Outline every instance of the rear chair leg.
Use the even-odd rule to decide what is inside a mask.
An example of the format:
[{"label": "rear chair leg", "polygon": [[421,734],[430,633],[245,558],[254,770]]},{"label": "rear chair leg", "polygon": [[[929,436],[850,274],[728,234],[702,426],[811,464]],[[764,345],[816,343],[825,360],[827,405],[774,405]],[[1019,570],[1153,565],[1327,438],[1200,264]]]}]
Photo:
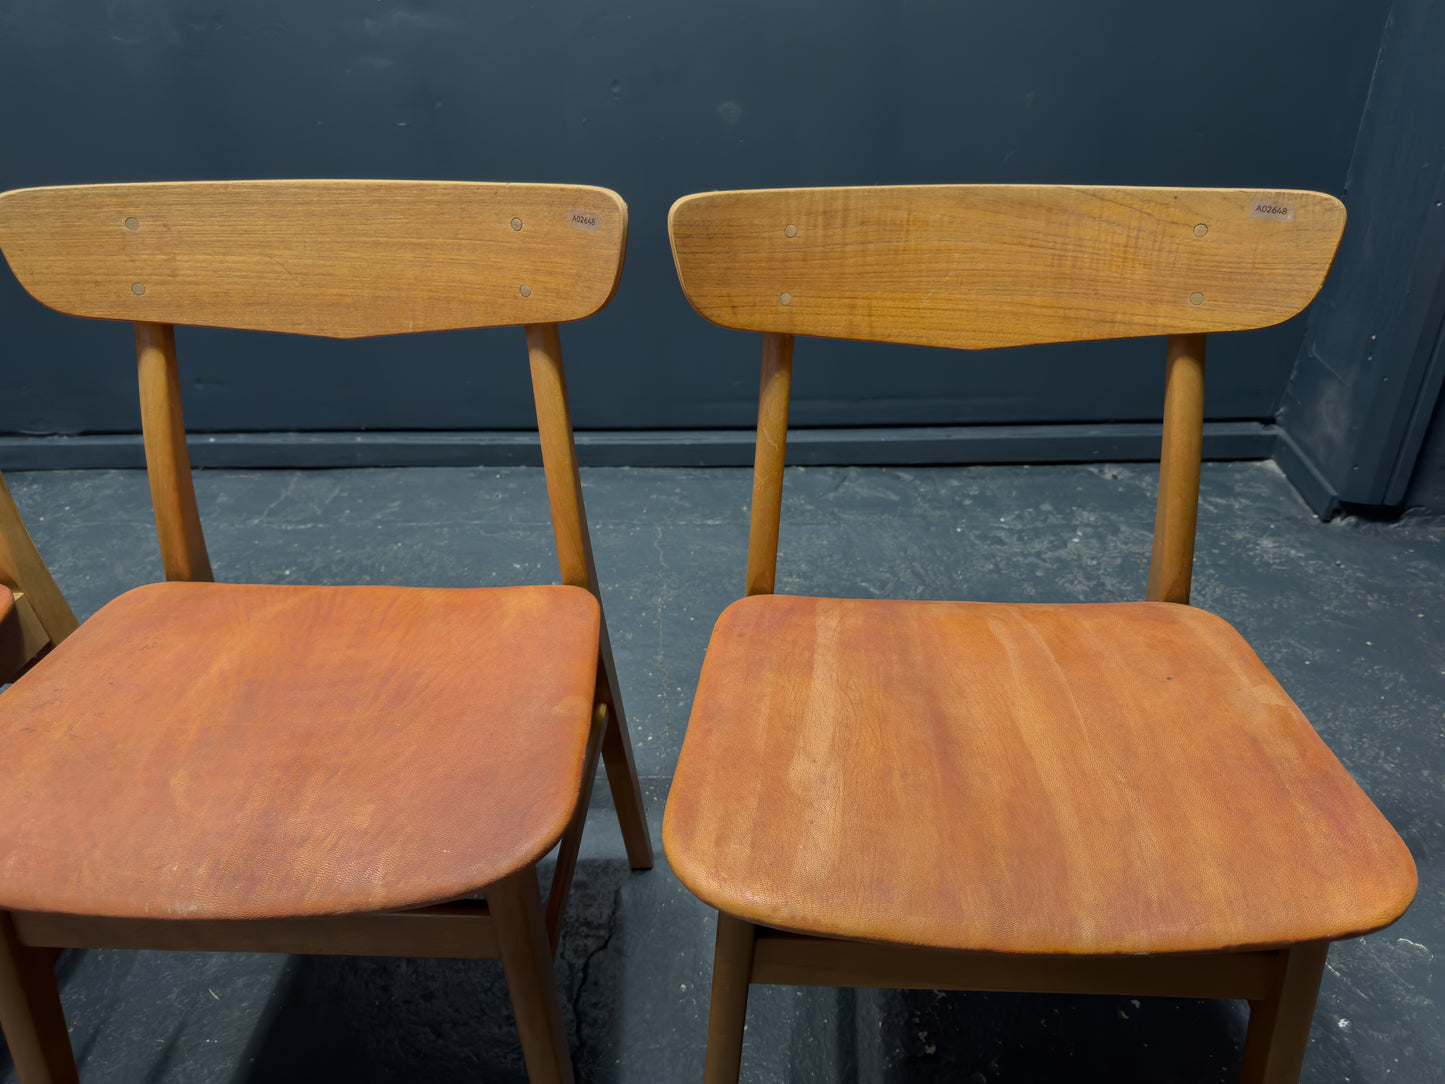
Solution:
[{"label": "rear chair leg", "polygon": [[631,742],[622,708],[612,653],[604,619],[601,634],[598,686],[599,695],[608,705],[608,717],[602,740],[602,754],[630,865],[637,870],[651,869],[654,864],[654,855]]},{"label": "rear chair leg", "polygon": [[20,943],[10,913],[0,911],[0,1024],[21,1084],[78,1084],[78,1074],[53,971],[55,956],[53,952]]},{"label": "rear chair leg", "polygon": [[581,792],[573,818],[558,846],[554,872],[546,904],[545,914],[551,950],[555,957],[558,948],[567,899],[575,872],[597,766],[597,761],[601,738],[609,713],[605,703],[597,703],[594,709],[593,728],[589,738],[585,760]]},{"label": "rear chair leg", "polygon": [[738,1084],[749,986],[754,955],[755,925],[720,911],[719,916],[711,994],[704,1084]]},{"label": "rear chair leg", "polygon": [[1281,951],[1279,966],[1270,998],[1251,1002],[1248,1028],[1240,1084],[1297,1084],[1307,1047],[1310,1027],[1328,949],[1328,942],[1307,942]]}]

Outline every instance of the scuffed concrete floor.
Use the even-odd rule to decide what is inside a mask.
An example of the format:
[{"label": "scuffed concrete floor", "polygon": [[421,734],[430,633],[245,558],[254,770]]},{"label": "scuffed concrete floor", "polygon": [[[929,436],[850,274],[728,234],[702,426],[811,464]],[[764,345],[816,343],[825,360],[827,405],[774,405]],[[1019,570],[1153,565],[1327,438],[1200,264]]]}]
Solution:
[{"label": "scuffed concrete floor", "polygon": [[[1244,633],[1414,851],[1422,884],[1414,907],[1394,928],[1332,949],[1303,1078],[1310,1082],[1438,1081],[1445,1054],[1435,953],[1444,945],[1445,519],[1316,522],[1271,464],[1206,464],[1194,602],[1226,617]],[[86,1082],[517,1081],[525,1079],[498,963],[98,952],[65,954],[59,965],[72,1036]],[[1085,601],[1139,598],[1146,574],[1155,467],[1121,466],[789,470],[778,589],[799,593],[945,598]],[[974,1084],[1067,1080],[1212,1082],[1233,1080],[1244,1026],[1242,1003],[754,987],[742,1073],[746,1081],[957,1081]],[[553,581],[555,566],[541,471],[524,469],[202,472],[196,484],[218,578],[234,581],[480,585]],[[738,470],[584,470],[585,499],[655,838],[712,620],[741,590],[749,474]],[[660,863],[647,874],[628,870],[604,785],[596,793],[557,967],[579,1079],[603,1083],[701,1079],[714,919]],[[10,476],[10,485],[61,585],[83,617],[126,588],[161,577],[144,475],[133,472],[52,472]]]}]

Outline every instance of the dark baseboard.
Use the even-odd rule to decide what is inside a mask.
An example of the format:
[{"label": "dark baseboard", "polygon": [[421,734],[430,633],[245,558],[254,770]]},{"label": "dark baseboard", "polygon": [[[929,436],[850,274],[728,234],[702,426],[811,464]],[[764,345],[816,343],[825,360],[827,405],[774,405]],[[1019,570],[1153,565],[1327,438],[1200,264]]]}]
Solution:
[{"label": "dark baseboard", "polygon": [[1328,521],[1341,507],[1340,495],[1330,482],[1318,468],[1315,462],[1284,429],[1276,429],[1276,445],[1273,453],[1277,464],[1300,495],[1321,520]]},{"label": "dark baseboard", "polygon": [[[1158,423],[798,429],[789,432],[788,463],[803,465],[914,465],[1149,461],[1158,459],[1161,427]],[[540,456],[535,432],[492,431],[488,432],[298,432],[191,434],[189,445],[194,467],[228,469],[538,465]],[[752,430],[652,430],[648,431],[580,431],[576,437],[583,466],[748,466],[753,458]],[[64,437],[0,436],[0,470],[143,468],[143,446],[137,433]],[[1204,430],[1204,456],[1208,459],[1264,459],[1276,454],[1279,433],[1275,426],[1254,422],[1206,422]]]}]

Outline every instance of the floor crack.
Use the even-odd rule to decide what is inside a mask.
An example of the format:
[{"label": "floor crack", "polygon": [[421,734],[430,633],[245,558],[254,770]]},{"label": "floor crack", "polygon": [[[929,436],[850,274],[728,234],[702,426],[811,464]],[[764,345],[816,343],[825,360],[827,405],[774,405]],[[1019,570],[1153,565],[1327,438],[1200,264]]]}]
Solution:
[{"label": "floor crack", "polygon": [[301,476],[299,472],[292,472],[291,476],[284,488],[283,492],[252,520],[249,526],[259,526],[268,516],[270,512],[289,498],[298,486]]},{"label": "floor crack", "polygon": [[[573,1011],[574,1031],[578,1038],[578,1045],[585,1048],[579,1052],[578,1064],[596,1064],[598,1060],[588,1048],[593,1045],[586,1038],[591,1031],[580,1026],[583,1019],[583,1004],[594,961],[610,948],[618,932],[620,922],[621,898],[623,885],[619,883],[613,893],[604,935],[600,943],[589,951],[580,965],[580,975],[570,1002]],[[564,937],[568,933],[564,927]]]}]

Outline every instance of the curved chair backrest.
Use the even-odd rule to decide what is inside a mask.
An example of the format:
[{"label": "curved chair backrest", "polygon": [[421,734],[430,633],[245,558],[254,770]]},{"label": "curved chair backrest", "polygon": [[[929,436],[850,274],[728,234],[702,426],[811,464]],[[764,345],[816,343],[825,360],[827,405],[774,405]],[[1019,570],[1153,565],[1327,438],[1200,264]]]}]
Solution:
[{"label": "curved chair backrest", "polygon": [[163,324],[211,326],[346,338],[450,329],[564,322],[588,317],[608,304],[620,277],[627,226],[626,204],[610,190],[583,186],[391,181],[248,181],[124,184],[26,189],[0,194],[0,247],[19,281],[39,302],[72,315]]},{"label": "curved chair backrest", "polygon": [[174,337],[176,324],[349,338],[439,330],[525,325],[539,429],[563,582],[597,591],[586,529],[557,324],[588,317],[608,304],[620,280],[627,235],[627,208],[615,191],[587,186],[445,182],[315,180],[149,183],[23,189],[0,194],[0,249],[21,283],[36,299],[60,312],[135,322],[143,433],[163,564],[168,580],[210,580],[212,574],[196,506],[182,417]]},{"label": "curved chair backrest", "polygon": [[1330,195],[1301,191],[1074,186],[957,185],[900,187],[787,189],[706,193],[683,197],[671,209],[668,228],[683,293],[701,315],[720,326],[765,333],[746,592],[773,591],[794,336],[805,335],[972,349],[1164,334],[1168,339],[1160,486],[1147,599],[1189,602],[1202,439],[1205,333],[1265,327],[1296,315],[1315,297],[1332,263],[1346,222],[1343,205]]},{"label": "curved chair backrest", "polygon": [[744,330],[975,349],[1052,342],[1258,328],[1284,320],[1307,306],[1323,283],[1343,231],[1345,208],[1332,196],[1313,192],[1080,186],[954,185],[716,192],[684,197],[673,206],[668,225],[683,292],[701,315],[722,326]]}]

